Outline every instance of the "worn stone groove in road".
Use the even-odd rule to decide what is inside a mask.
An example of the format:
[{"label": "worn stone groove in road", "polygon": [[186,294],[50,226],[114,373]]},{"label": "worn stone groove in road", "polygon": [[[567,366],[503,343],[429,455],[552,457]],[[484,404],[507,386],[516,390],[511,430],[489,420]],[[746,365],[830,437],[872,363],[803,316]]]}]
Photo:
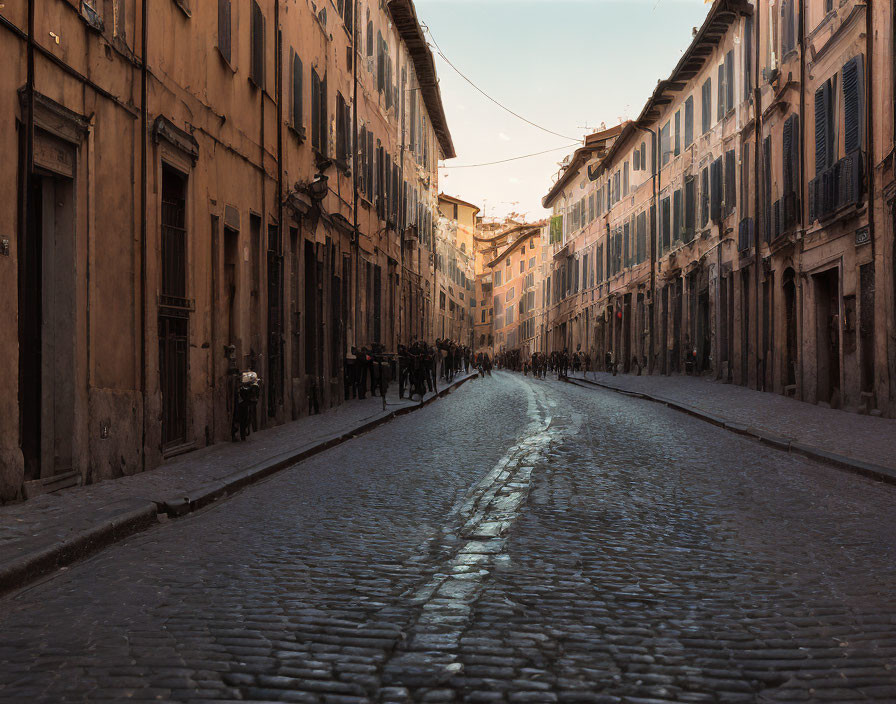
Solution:
[{"label": "worn stone groove in road", "polygon": [[495,565],[505,558],[504,549],[507,534],[518,518],[528,498],[533,468],[545,460],[548,448],[572,428],[552,427],[551,405],[543,390],[527,385],[521,387],[527,398],[529,423],[521,438],[482,480],[475,484],[451,515],[459,520],[456,531],[460,544],[439,571],[410,597],[411,604],[419,605],[420,613],[409,629],[407,642],[384,667],[383,680],[386,686],[380,694],[381,702],[406,701],[412,693],[428,702],[438,697],[438,685],[445,685],[464,670],[459,655],[461,638],[469,623],[476,600]]}]

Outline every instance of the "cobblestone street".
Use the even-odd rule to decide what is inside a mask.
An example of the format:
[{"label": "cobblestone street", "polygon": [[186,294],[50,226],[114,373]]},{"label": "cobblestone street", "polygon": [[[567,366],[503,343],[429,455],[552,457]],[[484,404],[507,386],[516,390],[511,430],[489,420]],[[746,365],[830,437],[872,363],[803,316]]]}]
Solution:
[{"label": "cobblestone street", "polygon": [[109,700],[325,702],[597,702],[629,704],[680,702],[896,701],[896,488],[775,450],[657,404],[601,390],[496,371],[441,400],[247,488],[231,499],[125,540],[0,601],[0,702],[56,702]]}]

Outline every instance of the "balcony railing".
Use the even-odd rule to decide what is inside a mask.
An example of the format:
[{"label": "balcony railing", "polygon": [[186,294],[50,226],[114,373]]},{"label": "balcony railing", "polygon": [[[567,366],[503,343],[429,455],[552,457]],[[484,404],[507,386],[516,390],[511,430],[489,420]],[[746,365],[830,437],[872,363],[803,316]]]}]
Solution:
[{"label": "balcony railing", "polygon": [[820,173],[816,178],[809,182],[809,199],[810,221],[821,220],[831,217],[844,208],[861,203],[864,190],[864,154],[860,151],[856,151],[840,160],[830,168]]}]

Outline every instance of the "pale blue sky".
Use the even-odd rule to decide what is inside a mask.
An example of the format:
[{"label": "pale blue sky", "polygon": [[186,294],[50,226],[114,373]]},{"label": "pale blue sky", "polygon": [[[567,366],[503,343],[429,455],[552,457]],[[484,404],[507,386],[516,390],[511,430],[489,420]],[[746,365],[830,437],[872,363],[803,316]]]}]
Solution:
[{"label": "pale blue sky", "polygon": [[[445,55],[487,93],[523,116],[558,133],[575,137],[638,115],[659,78],[666,79],[691,40],[691,29],[702,24],[709,6],[700,0],[655,0],[416,0],[418,16],[429,28]],[[436,58],[447,116],[458,156],[445,165],[456,166],[494,161],[568,145],[571,141],[535,129],[498,108],[466,83],[437,54]],[[517,210],[537,219],[544,216],[540,200],[550,187],[561,159],[574,148],[497,166],[440,170],[440,190],[481,206],[489,217]]]}]

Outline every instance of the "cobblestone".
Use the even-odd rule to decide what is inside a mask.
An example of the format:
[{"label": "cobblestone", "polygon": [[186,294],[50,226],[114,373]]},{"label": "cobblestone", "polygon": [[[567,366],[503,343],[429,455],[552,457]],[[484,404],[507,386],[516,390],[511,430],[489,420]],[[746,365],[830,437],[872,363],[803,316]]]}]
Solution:
[{"label": "cobblestone", "polygon": [[434,702],[545,702],[615,704],[687,702],[894,701],[896,697],[896,489],[774,450],[661,406],[603,391],[497,373],[492,378],[469,383],[443,403],[434,404],[287,470],[213,507],[142,533],[0,602],[0,702],[61,702],[162,698],[168,701],[292,701],[340,704]]},{"label": "cobblestone", "polygon": [[[827,451],[896,470],[896,420],[857,414],[811,404],[777,394],[757,391],[737,385],[722,383],[702,377],[684,376],[614,375],[602,372],[587,373],[587,379],[630,393],[640,393],[692,407],[717,418],[741,425],[744,429],[753,428],[768,434],[770,443],[778,436]],[[581,372],[570,377],[586,377]]]}]

